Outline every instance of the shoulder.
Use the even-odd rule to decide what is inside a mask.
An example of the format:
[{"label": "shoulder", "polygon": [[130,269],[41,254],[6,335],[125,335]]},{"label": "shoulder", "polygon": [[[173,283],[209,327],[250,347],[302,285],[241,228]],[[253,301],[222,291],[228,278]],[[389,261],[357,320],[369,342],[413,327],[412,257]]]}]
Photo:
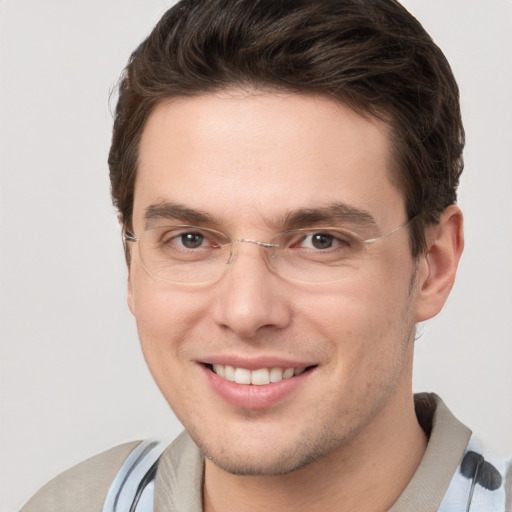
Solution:
[{"label": "shoulder", "polygon": [[62,473],[42,487],[26,504],[20,512],[101,512],[106,495],[113,480],[128,456],[140,444],[140,440],[117,446],[84,461]]}]

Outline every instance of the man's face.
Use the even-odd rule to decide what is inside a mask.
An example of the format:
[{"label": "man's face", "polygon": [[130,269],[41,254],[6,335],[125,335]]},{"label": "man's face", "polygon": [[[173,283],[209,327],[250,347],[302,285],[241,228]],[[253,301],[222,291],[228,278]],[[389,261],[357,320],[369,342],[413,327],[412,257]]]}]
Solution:
[{"label": "man's face", "polygon": [[[308,284],[286,281],[268,269],[262,246],[240,243],[235,257],[216,284],[193,286],[166,283],[150,277],[142,267],[137,247],[133,244],[129,280],[129,306],[136,318],[143,351],[153,377],[181,422],[206,455],[223,469],[240,474],[283,474],[340,449],[361,436],[383,434],[390,416],[400,415],[410,400],[410,376],[414,330],[415,271],[406,228],[377,243],[368,245],[363,265],[356,274],[338,283]],[[316,95],[252,93],[233,91],[190,98],[175,98],[157,106],[149,118],[142,136],[133,215],[134,235],[139,236],[151,223],[194,224],[224,232],[234,239],[244,238],[268,242],[274,234],[287,228],[284,220],[300,214],[314,226],[312,212],[326,217],[321,226],[345,223],[332,213],[341,204],[355,211],[355,225],[364,238],[379,237],[406,221],[403,195],[392,185],[388,126],[376,120],[364,118],[338,102]],[[246,370],[306,368],[300,375],[262,386],[232,382],[212,372],[213,364],[243,369],[237,375],[251,375]],[[162,214],[148,216],[157,205]]]}]

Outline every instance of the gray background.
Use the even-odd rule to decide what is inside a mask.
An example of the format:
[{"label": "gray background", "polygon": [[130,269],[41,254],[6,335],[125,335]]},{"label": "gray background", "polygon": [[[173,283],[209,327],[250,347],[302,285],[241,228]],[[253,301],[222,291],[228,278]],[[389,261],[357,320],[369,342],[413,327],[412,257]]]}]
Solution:
[{"label": "gray background", "polygon": [[[126,275],[115,213],[110,203],[106,161],[111,125],[108,96],[132,49],[140,42],[170,3],[162,0],[44,0],[0,0],[0,351],[0,511],[15,511],[43,482],[74,463],[118,443],[145,437],[173,437],[181,428],[154,385],[142,359],[134,323],[126,307],[125,288]],[[416,390],[436,390],[462,420],[499,449],[512,455],[512,347],[511,197],[512,39],[512,3],[508,0],[409,0],[403,3],[417,16],[448,56],[460,84],[468,145],[459,202],[466,215],[466,248],[455,289],[442,315],[421,328],[423,333],[417,343],[415,386]]]}]

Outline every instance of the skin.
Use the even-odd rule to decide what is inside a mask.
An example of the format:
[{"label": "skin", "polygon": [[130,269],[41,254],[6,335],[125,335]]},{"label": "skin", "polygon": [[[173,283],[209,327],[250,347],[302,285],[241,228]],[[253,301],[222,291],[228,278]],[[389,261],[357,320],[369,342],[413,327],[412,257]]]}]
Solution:
[{"label": "skin", "polygon": [[[437,314],[451,289],[462,246],[462,217],[456,205],[445,211],[440,224],[428,231],[428,252],[416,260],[411,257],[407,228],[378,243],[369,245],[365,262],[357,274],[339,283],[307,285],[286,281],[270,271],[259,247],[241,243],[235,259],[217,283],[195,287],[164,283],[149,276],[142,267],[138,251],[132,249],[128,288],[128,304],[136,319],[144,355],[155,380],[181,422],[205,454],[204,505],[206,511],[285,510],[387,510],[404,489],[421,460],[427,442],[414,414],[411,380],[415,324]],[[266,241],[282,229],[282,215],[302,208],[320,208],[339,200],[371,214],[375,222],[373,236],[383,235],[406,221],[403,194],[392,184],[388,126],[375,119],[362,117],[344,105],[322,96],[263,92],[227,91],[190,98],[175,98],[157,106],[148,119],[141,141],[133,216],[134,234],[140,236],[146,224],[144,217],[150,204],[176,203],[212,216],[207,226],[227,233],[233,237]],[[315,367],[294,391],[272,406],[258,410],[233,406],[220,397],[208,383],[203,361],[234,356],[247,360],[264,357],[313,363]]]}]

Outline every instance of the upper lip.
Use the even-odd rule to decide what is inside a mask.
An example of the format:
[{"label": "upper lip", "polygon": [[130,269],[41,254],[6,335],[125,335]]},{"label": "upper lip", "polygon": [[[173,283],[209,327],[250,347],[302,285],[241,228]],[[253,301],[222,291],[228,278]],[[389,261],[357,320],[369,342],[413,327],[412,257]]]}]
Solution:
[{"label": "upper lip", "polygon": [[215,355],[213,356],[203,358],[200,362],[204,364],[219,364],[224,366],[228,365],[237,368],[242,368],[250,370],[257,370],[263,368],[304,368],[318,364],[308,360],[298,360],[283,357],[267,356],[261,356],[249,358],[238,355]]}]

